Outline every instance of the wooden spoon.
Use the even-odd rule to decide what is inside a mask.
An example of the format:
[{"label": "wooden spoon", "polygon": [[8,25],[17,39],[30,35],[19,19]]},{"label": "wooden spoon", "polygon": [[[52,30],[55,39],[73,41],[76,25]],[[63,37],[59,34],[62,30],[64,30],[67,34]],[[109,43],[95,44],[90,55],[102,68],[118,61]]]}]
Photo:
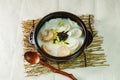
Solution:
[{"label": "wooden spoon", "polygon": [[24,56],[25,60],[31,64],[41,64],[51,69],[53,72],[61,74],[70,78],[73,80],[77,80],[73,75],[63,71],[61,71],[48,64],[41,60],[39,54],[36,52],[29,51],[25,53]]}]

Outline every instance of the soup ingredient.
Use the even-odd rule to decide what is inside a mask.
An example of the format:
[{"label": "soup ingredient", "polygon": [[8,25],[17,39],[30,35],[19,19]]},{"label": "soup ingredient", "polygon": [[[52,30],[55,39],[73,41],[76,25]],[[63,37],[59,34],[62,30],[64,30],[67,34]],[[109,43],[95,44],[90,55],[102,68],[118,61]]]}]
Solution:
[{"label": "soup ingredient", "polygon": [[71,19],[68,18],[68,21],[69,25],[75,28],[79,27],[79,26],[76,22],[71,20]]},{"label": "soup ingredient", "polygon": [[65,41],[68,37],[68,36],[67,32],[62,31],[64,32],[59,32],[57,35],[60,41]]},{"label": "soup ingredient", "polygon": [[43,44],[42,47],[42,48],[46,53],[50,54],[51,52],[50,48],[49,50],[47,46]]},{"label": "soup ingredient", "polygon": [[58,56],[60,57],[64,57],[70,55],[71,53],[70,49],[66,46],[64,45],[62,45],[62,46],[58,48]]},{"label": "soup ingredient", "polygon": [[54,34],[53,34],[52,30],[48,29],[45,30],[46,33],[40,33],[40,38],[41,36],[42,41],[47,42],[53,39]]},{"label": "soup ingredient", "polygon": [[77,50],[80,45],[80,41],[78,39],[72,38],[71,37],[66,40],[69,44],[67,45],[69,49],[70,47],[70,50],[74,52],[75,51]]},{"label": "soup ingredient", "polygon": [[63,20],[58,23],[59,29],[60,32],[65,31],[65,32],[70,30],[70,25],[64,21]]},{"label": "soup ingredient", "polygon": [[57,30],[53,30],[54,36],[53,40],[53,44],[70,44],[65,41],[68,37],[68,36],[67,32],[62,31],[64,32],[60,32],[56,29]]},{"label": "soup ingredient", "polygon": [[68,33],[68,35],[75,38],[79,38],[82,34],[82,31],[78,28],[75,28],[71,29]]}]

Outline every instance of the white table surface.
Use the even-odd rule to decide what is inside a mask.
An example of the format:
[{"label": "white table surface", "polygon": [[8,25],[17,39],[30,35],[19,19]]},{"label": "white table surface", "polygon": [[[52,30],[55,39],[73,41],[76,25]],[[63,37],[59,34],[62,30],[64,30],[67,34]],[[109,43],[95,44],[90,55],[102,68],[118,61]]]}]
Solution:
[{"label": "white table surface", "polygon": [[104,36],[104,42],[103,47],[107,56],[107,60],[110,65],[111,66],[105,67],[92,67],[84,68],[68,69],[64,71],[74,74],[75,77],[79,80],[120,80],[120,68],[119,70],[120,64],[120,38],[119,34],[120,30],[120,5],[120,0],[0,0],[0,80],[70,80],[70,79],[58,74],[52,73],[43,74],[43,75],[36,77],[25,77],[23,62],[23,57],[22,40],[23,36],[22,32],[21,25],[22,20],[32,19],[41,18],[47,14],[51,12],[58,11],[66,11],[71,12],[77,15],[86,14],[94,14],[95,16],[95,26],[101,35]]}]

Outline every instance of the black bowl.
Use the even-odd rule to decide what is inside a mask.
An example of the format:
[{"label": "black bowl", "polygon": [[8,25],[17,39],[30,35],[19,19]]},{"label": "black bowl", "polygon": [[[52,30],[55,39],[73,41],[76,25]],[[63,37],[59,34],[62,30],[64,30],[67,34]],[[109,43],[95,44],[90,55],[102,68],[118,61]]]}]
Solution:
[{"label": "black bowl", "polygon": [[[88,45],[92,42],[93,38],[90,32],[87,30],[85,25],[81,19],[75,15],[71,13],[61,11],[59,12],[54,12],[49,14],[42,19],[40,21],[37,25],[34,31],[32,32],[33,36],[34,37],[30,37],[30,42],[34,42],[34,44],[38,51],[43,57],[56,62],[61,62],[68,61],[80,55]],[[46,22],[50,20],[51,19],[55,19],[56,18],[68,18],[76,22],[77,22],[77,24],[81,27],[83,35],[81,36],[84,36],[84,41],[82,45],[78,51],[77,51],[73,54],[68,56],[62,57],[58,57],[52,56],[46,53],[39,45],[37,40],[37,36],[39,32],[39,31],[41,28],[45,23]]]}]

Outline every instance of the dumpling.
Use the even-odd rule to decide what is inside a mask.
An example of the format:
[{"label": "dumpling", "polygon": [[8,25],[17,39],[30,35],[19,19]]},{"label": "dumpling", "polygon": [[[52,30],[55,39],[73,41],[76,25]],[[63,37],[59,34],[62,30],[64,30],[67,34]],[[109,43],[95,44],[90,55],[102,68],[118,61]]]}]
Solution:
[{"label": "dumpling", "polygon": [[74,52],[79,48],[81,44],[79,40],[71,37],[69,37],[66,41],[70,44],[67,44],[68,48],[70,48],[71,51]]},{"label": "dumpling", "polygon": [[82,31],[78,28],[74,28],[72,29],[68,32],[69,37],[70,36],[71,37],[78,38],[82,35]]}]

